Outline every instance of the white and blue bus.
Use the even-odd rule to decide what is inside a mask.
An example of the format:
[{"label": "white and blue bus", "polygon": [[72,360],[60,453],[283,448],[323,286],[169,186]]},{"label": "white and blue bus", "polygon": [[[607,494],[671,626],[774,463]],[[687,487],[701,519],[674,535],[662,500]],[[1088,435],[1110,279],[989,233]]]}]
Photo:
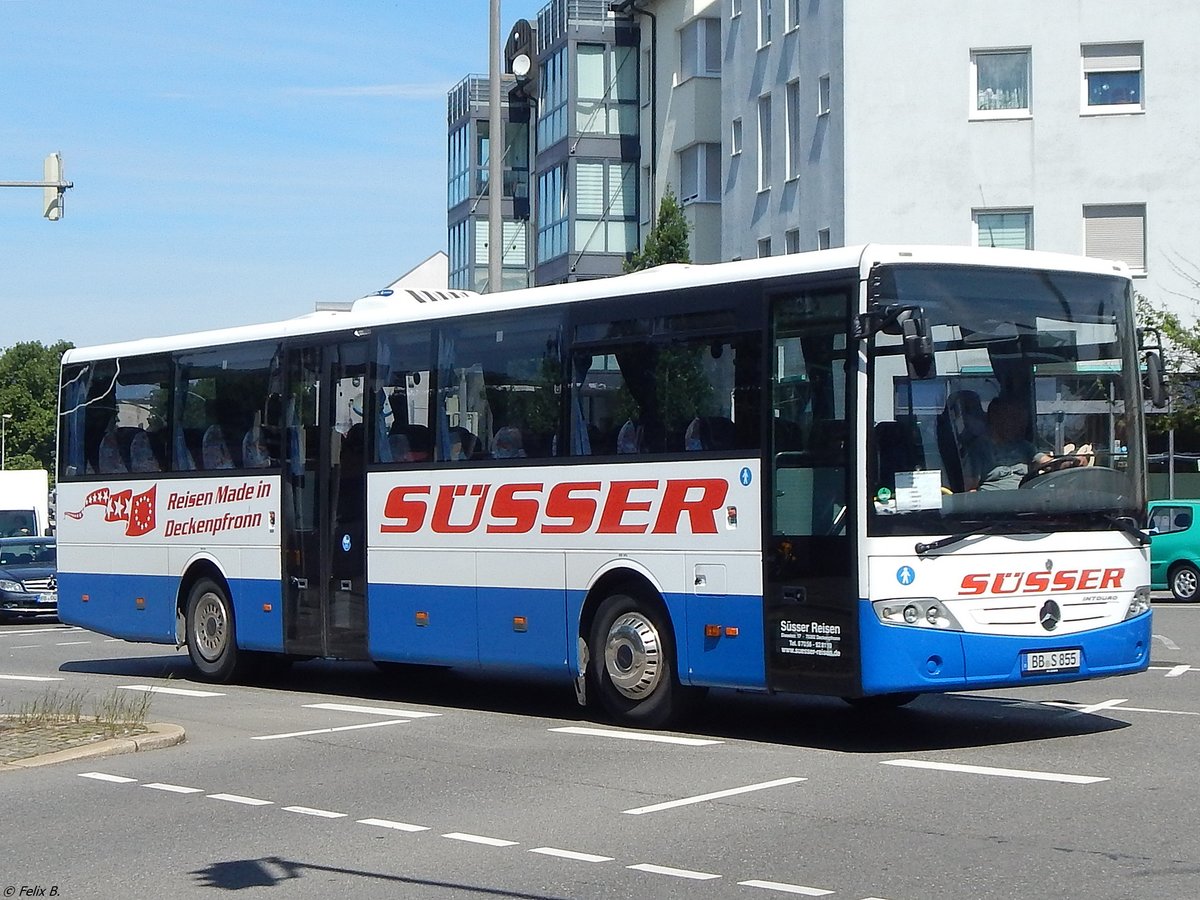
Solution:
[{"label": "white and blue bus", "polygon": [[[870,245],[718,265],[666,266],[634,275],[495,294],[394,290],[288,321],[73,350],[63,357],[58,456],[59,615],[63,621],[127,640],[186,646],[200,678],[229,683],[257,664],[322,657],[557,675],[620,722],[661,727],[710,687],[837,696],[856,703],[901,704],[922,693],[1018,687],[1138,672],[1148,667],[1151,638],[1148,545],[1139,527],[1145,506],[1142,351],[1134,321],[1131,281],[1123,265],[1039,252]],[[1024,461],[986,456],[987,414],[1008,405],[1007,444],[1023,446]]]}]

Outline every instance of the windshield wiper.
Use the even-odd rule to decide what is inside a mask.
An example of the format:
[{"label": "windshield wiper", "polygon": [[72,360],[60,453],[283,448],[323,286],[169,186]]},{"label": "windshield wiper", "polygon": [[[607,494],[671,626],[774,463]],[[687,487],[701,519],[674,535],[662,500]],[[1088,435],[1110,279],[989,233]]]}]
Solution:
[{"label": "windshield wiper", "polygon": [[996,532],[1000,526],[996,524],[991,524],[972,530],[954,534],[929,543],[918,542],[914,549],[917,556],[922,556],[932,551],[956,544],[966,540],[971,537],[988,535]]},{"label": "windshield wiper", "polygon": [[1110,524],[1114,526],[1120,531],[1132,537],[1142,546],[1149,545],[1151,542],[1149,537],[1137,524],[1131,517],[1123,516],[1118,516],[1111,514],[1102,514],[1103,519]]}]

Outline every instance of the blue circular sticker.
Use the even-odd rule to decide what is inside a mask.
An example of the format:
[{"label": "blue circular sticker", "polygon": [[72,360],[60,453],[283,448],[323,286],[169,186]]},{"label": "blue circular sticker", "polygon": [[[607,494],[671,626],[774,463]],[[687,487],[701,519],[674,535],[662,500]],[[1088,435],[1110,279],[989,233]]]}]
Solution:
[{"label": "blue circular sticker", "polygon": [[351,539],[349,534],[344,534],[341,541],[341,545],[343,552],[349,552],[351,548]]},{"label": "blue circular sticker", "polygon": [[740,483],[744,486],[749,486],[752,480],[752,474],[749,467],[743,467],[739,474]]},{"label": "blue circular sticker", "polygon": [[915,570],[911,567],[906,565],[899,568],[896,573],[896,580],[902,585],[911,585],[915,580]]}]

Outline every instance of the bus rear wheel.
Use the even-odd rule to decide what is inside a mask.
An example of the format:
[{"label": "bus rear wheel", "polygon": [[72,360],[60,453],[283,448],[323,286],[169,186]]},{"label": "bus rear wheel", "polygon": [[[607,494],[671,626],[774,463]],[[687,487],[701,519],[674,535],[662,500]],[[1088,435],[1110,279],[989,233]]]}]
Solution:
[{"label": "bus rear wheel", "polygon": [[636,727],[659,728],[678,720],[703,693],[681,684],[678,678],[674,640],[669,620],[655,604],[645,603],[627,593],[615,593],[604,600],[598,609],[591,631],[589,653],[591,661],[589,667],[591,686],[607,713],[618,722]]},{"label": "bus rear wheel", "polygon": [[198,580],[190,590],[186,610],[186,634],[189,657],[203,680],[216,683],[230,683],[236,678],[242,667],[242,659],[236,644],[232,605],[225,589],[215,580],[206,577]]}]

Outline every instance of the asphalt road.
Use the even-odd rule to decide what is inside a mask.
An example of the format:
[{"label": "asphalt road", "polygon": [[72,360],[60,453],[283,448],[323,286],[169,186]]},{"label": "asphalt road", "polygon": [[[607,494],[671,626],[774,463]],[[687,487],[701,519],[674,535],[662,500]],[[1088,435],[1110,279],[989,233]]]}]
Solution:
[{"label": "asphalt road", "polygon": [[860,713],[835,700],[713,693],[697,721],[684,732],[644,733],[612,728],[583,715],[567,686],[453,672],[401,677],[362,664],[304,663],[283,678],[252,686],[209,686],[193,680],[186,655],[162,646],[126,644],[66,626],[0,625],[0,711],[10,712],[50,689],[85,692],[89,703],[115,691],[154,692],[151,719],[184,725],[188,742],[171,749],[75,762],[0,776],[0,895],[76,898],[255,897],[583,898],[610,897],[687,898],[830,896],[836,900],[952,898],[1141,898],[1193,900],[1200,895],[1200,787],[1195,756],[1200,730],[1200,606],[1156,601],[1152,669],[1142,675],[1049,688],[921,698],[907,709],[881,715]]}]

